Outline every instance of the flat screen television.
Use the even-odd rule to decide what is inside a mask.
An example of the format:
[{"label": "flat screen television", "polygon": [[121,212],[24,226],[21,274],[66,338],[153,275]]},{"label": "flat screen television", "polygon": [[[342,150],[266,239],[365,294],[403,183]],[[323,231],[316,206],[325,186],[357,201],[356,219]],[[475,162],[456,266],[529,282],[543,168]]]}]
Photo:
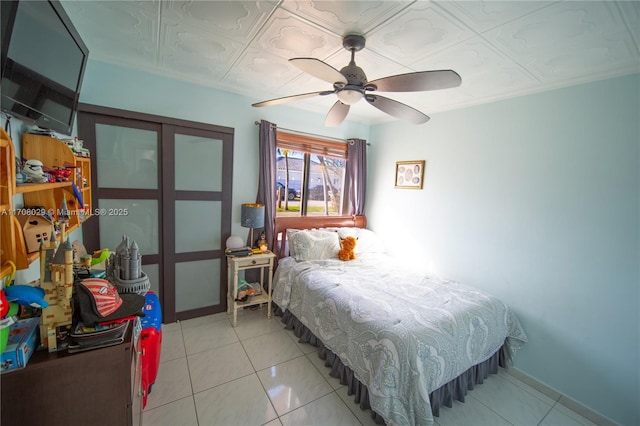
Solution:
[{"label": "flat screen television", "polygon": [[89,51],[60,3],[56,0],[42,1],[1,1],[1,82],[0,86],[2,111],[11,116],[66,135],[71,135]]}]

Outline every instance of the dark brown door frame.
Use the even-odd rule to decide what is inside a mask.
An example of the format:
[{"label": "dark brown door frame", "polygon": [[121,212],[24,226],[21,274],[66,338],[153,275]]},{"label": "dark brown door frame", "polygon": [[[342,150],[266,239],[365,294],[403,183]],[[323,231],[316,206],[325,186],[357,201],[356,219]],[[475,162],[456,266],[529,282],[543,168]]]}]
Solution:
[{"label": "dark brown door frame", "polygon": [[[163,246],[163,257],[173,256],[175,262],[168,262],[164,273],[166,277],[175,277],[175,263],[212,259],[221,259],[220,269],[221,275],[219,299],[221,303],[217,309],[212,309],[208,307],[177,313],[175,319],[180,320],[226,311],[227,306],[226,295],[227,290],[226,271],[226,259],[223,246],[226,239],[231,233],[232,180],[233,172],[233,134],[221,134],[217,135],[223,142],[222,177],[223,175],[222,191],[188,191],[175,189],[175,170],[173,162],[175,155],[174,135],[177,133],[203,137],[211,137],[210,132],[176,125],[164,125],[162,134],[164,154],[162,158],[162,166],[166,183],[163,187],[163,201],[172,208],[164,209],[165,219],[162,224],[164,237]],[[222,202],[222,231],[221,246],[216,250],[196,252],[175,253],[175,204],[176,200],[217,201]],[[165,286],[170,293],[169,298],[175,302],[175,285]]]},{"label": "dark brown door frame", "polygon": [[[158,264],[160,268],[160,299],[165,323],[226,311],[226,285],[227,281],[223,243],[231,233],[231,226],[234,129],[227,127],[131,111],[80,103],[78,115],[78,133],[84,141],[84,147],[89,149],[91,156],[95,159],[96,149],[96,136],[95,127],[97,123],[111,124],[126,127],[132,127],[130,121],[136,121],[136,128],[146,128],[158,131],[161,138],[159,142],[158,151],[161,166],[158,170],[159,190],[113,189],[107,188],[97,191],[97,164],[92,160],[92,180],[94,187],[91,205],[97,207],[97,198],[157,199],[159,203],[159,255],[143,255],[143,264]],[[210,132],[218,133],[217,137],[223,141],[223,186],[222,191],[213,193],[205,191],[181,191],[177,193],[174,189],[174,136],[175,132],[198,136],[211,137]],[[216,250],[204,252],[175,254],[175,211],[174,206],[176,200],[222,201],[221,246]],[[216,307],[206,307],[178,313],[175,312],[175,262],[161,262],[172,257],[178,262],[217,258],[221,259],[220,284],[220,298],[221,304]],[[85,222],[82,227],[84,244],[89,252],[100,249],[98,219]],[[152,197],[153,190],[161,192]]]}]

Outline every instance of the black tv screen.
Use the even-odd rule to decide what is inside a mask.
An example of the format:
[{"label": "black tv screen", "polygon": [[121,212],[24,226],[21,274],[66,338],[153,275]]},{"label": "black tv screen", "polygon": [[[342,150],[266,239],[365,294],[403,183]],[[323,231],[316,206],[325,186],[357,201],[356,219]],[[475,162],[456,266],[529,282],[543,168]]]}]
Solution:
[{"label": "black tv screen", "polygon": [[82,80],[89,52],[60,3],[56,1],[2,1],[1,18],[2,53],[1,60],[1,108],[6,114],[67,135],[71,134],[79,97]]}]

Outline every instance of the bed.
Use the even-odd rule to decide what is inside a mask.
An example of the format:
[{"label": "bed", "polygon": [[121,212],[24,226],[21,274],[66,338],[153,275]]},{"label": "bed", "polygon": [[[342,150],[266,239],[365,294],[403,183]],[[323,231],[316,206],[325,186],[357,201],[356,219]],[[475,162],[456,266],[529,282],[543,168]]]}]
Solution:
[{"label": "bed", "polygon": [[[507,367],[513,355],[528,339],[513,313],[504,303],[488,294],[456,282],[416,272],[399,263],[384,253],[384,246],[376,234],[366,228],[366,218],[362,216],[348,217],[285,217],[276,219],[273,249],[279,259],[273,283],[273,299],[288,328],[292,328],[301,340],[318,346],[319,355],[331,369],[331,375],[339,378],[363,409],[371,408],[373,417],[377,423],[393,425],[423,425],[432,424],[442,405],[451,407],[454,399],[464,402],[466,393],[492,373],[497,373],[498,366]],[[336,259],[340,239],[350,235],[357,238],[356,259],[345,262]]]}]

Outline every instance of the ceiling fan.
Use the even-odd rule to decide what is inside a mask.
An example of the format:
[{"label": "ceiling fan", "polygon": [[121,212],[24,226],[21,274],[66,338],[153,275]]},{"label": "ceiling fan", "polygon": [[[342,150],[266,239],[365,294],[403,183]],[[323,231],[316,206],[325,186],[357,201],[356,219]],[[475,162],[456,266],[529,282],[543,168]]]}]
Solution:
[{"label": "ceiling fan", "polygon": [[421,112],[407,105],[389,98],[378,95],[374,92],[412,92],[444,89],[456,87],[461,84],[461,77],[453,70],[442,70],[415,72],[390,76],[368,82],[363,70],[355,64],[355,52],[362,50],[365,45],[365,38],[358,34],[349,34],[343,37],[343,47],[351,53],[351,62],[339,71],[323,61],[313,58],[293,58],[288,61],[303,71],[326,82],[333,84],[333,90],[320,91],[284,97],[251,104],[255,107],[272,106],[316,96],[324,96],[335,94],[339,98],[327,114],[325,121],[325,126],[336,126],[343,122],[349,112],[350,106],[364,98],[369,104],[394,117],[415,124],[422,124],[428,121],[429,117]]}]

